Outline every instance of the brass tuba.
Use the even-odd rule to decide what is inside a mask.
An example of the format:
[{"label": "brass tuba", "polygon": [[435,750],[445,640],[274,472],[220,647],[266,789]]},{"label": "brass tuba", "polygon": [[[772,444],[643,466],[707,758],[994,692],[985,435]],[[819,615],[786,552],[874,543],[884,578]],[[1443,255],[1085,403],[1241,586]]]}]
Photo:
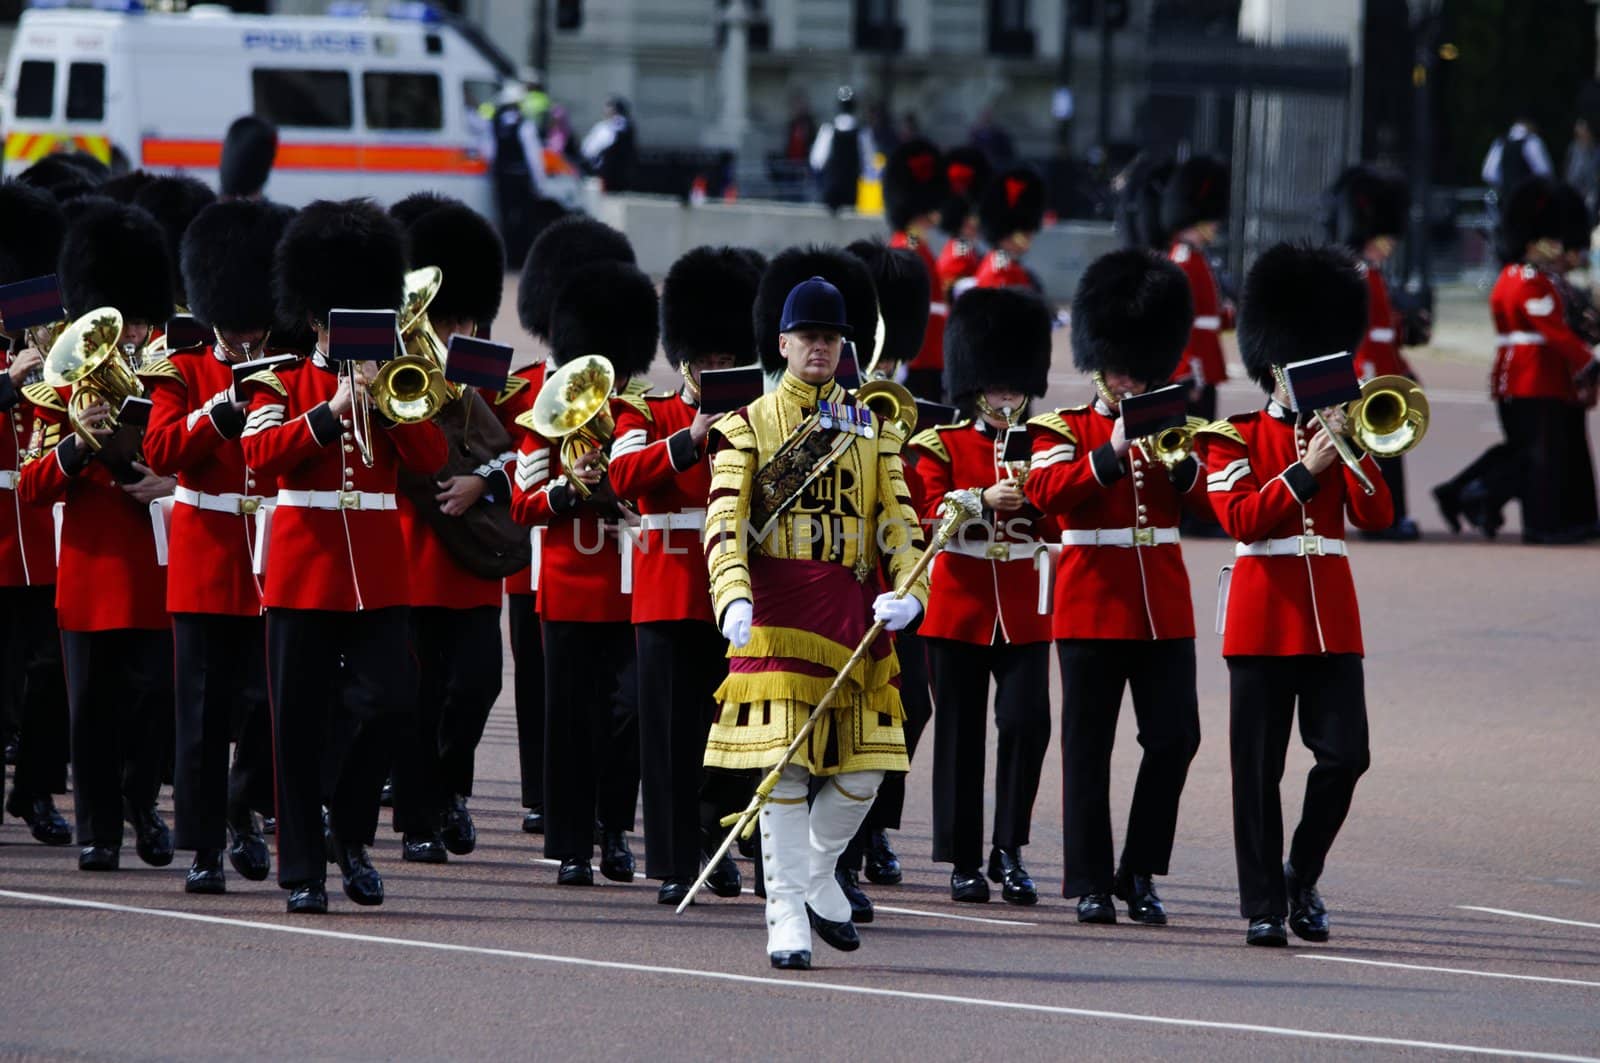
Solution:
[{"label": "brass tuba", "polygon": [[886,423],[896,422],[903,426],[907,438],[915,432],[918,417],[915,398],[907,388],[897,382],[886,379],[872,379],[861,385],[854,393],[857,402],[869,408],[880,421]]},{"label": "brass tuba", "polygon": [[[530,410],[519,417],[517,423],[552,441],[559,440],[562,466],[570,471],[581,457],[592,451],[599,453],[599,468],[604,471],[608,463],[606,451],[616,428],[609,404],[615,385],[615,373],[610,361],[600,355],[586,355],[573,360],[548,376]],[[590,488],[574,475],[568,483],[582,497],[590,496]]]},{"label": "brass tuba", "polygon": [[442,284],[442,271],[437,267],[429,266],[407,272],[405,279],[404,299],[399,316],[403,355],[383,364],[368,388],[373,407],[391,422],[404,424],[431,420],[442,408],[460,397],[461,388],[445,379],[443,369],[446,348],[429,323],[427,310]]},{"label": "brass tuba", "polygon": [[127,398],[144,396],[145,390],[133,369],[125,359],[122,346],[123,318],[119,311],[111,307],[100,307],[73,321],[59,336],[51,347],[44,365],[44,381],[55,388],[68,387],[72,389],[67,405],[69,421],[79,438],[93,450],[101,450],[102,442],[80,421],[83,411],[100,402],[111,408],[107,426],[115,429],[120,408]]}]

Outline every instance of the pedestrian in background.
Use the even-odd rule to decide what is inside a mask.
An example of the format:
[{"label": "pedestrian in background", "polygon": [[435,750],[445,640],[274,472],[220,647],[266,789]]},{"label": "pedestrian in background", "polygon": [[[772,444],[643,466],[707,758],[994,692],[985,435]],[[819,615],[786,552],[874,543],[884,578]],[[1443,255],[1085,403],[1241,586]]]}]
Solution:
[{"label": "pedestrian in background", "polygon": [[627,101],[620,96],[614,95],[606,99],[603,116],[584,137],[581,149],[584,160],[601,181],[606,192],[614,193],[626,191],[633,187],[638,158],[635,128]]},{"label": "pedestrian in background", "polygon": [[812,169],[818,176],[822,199],[832,213],[856,202],[858,180],[871,172],[873,158],[877,150],[872,131],[858,122],[855,116],[855,96],[850,86],[844,85],[837,90],[838,111],[833,120],[821,127],[811,148],[809,160]]}]

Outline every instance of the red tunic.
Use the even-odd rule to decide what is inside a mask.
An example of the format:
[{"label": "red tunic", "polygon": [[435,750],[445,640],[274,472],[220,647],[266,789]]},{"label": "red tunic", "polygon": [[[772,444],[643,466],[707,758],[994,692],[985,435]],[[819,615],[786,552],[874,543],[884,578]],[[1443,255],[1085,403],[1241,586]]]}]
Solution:
[{"label": "red tunic", "polygon": [[[178,477],[179,488],[211,496],[232,495],[273,498],[277,483],[247,468],[239,439],[246,418],[231,407],[232,365],[212,347],[175,353],[167,361],[171,374],[146,377],[154,407],[143,445],[148,465],[158,474]],[[260,584],[251,567],[257,527],[253,508],[246,505],[232,513],[201,509],[180,500],[173,505],[168,540],[167,608],[170,612],[257,616],[262,612]]]},{"label": "red tunic", "polygon": [[889,246],[895,248],[907,248],[915,252],[923,263],[928,273],[930,289],[930,311],[920,350],[909,364],[909,368],[920,370],[942,370],[944,334],[949,311],[945,286],[941,283],[938,272],[938,264],[924,240],[915,234],[899,231],[890,236]]},{"label": "red tunic", "polygon": [[35,409],[14,385],[8,373],[0,368],[0,419],[5,423],[0,429],[0,587],[43,586],[53,584],[56,579],[53,519],[49,508],[22,504],[19,494],[21,459],[30,446],[34,429]]},{"label": "red tunic", "polygon": [[347,612],[408,605],[410,601],[406,546],[398,512],[380,508],[315,508],[287,505],[285,492],[367,493],[394,496],[400,465],[429,476],[445,465],[445,440],[437,426],[428,422],[384,428],[372,421],[373,468],[367,468],[356,451],[348,414],[335,417],[328,405],[338,386],[335,372],[318,358],[300,362],[276,374],[287,394],[261,384],[253,389],[242,445],[246,462],[261,474],[278,478],[279,496],[271,527],[264,602],[270,608],[312,609]]},{"label": "red tunic", "polygon": [[1003,250],[997,249],[991,251],[984,257],[975,274],[975,286],[987,288],[1001,288],[1016,287],[1037,290],[1032,277],[1018,260]]},{"label": "red tunic", "polygon": [[1533,265],[1511,265],[1504,268],[1490,294],[1490,307],[1498,340],[1496,362],[1491,382],[1491,393],[1497,398],[1539,398],[1578,402],[1574,379],[1596,356],[1569,325],[1556,279]]},{"label": "red tunic", "polygon": [[[540,362],[516,371],[509,377],[506,386],[491,405],[512,440],[514,449],[525,430],[515,424],[516,418],[530,409],[544,382],[546,363]],[[507,594],[536,596],[534,573],[531,566],[507,576],[503,587]],[[514,453],[505,471],[503,484],[496,483],[490,489],[497,492],[504,491],[507,498],[512,496],[512,473],[515,463]],[[540,556],[536,549],[533,561],[538,562]]]},{"label": "red tunic", "polygon": [[[511,514],[521,524],[544,527],[537,609],[543,620],[575,622],[629,622],[631,615],[630,595],[622,591],[622,566],[633,563],[615,521],[603,521],[595,506],[579,501],[562,472],[559,448],[535,433],[522,428],[513,482]],[[614,416],[627,406],[620,400],[613,400]]]},{"label": "red tunic", "polygon": [[1220,342],[1220,331],[1233,327],[1231,308],[1224,306],[1218,286],[1208,260],[1202,251],[1182,241],[1172,243],[1168,257],[1183,270],[1190,284],[1195,315],[1190,338],[1171,380],[1175,382],[1193,378],[1204,384],[1215,385],[1227,378],[1227,369]]},{"label": "red tunic", "polygon": [[[1040,614],[1038,552],[1046,547],[1052,524],[1026,508],[1012,514],[985,513],[984,526],[968,525],[962,532],[959,545],[940,552],[932,566],[927,614],[918,630],[919,635],[984,645],[993,644],[997,634],[1010,645],[1049,641],[1050,617]],[[998,461],[1003,438],[982,420],[935,428],[918,434],[910,441],[908,453],[915,455],[917,486],[912,488],[913,501],[925,522],[937,519],[937,512],[947,491],[968,488],[985,489],[1012,474]],[[1006,546],[1006,560],[986,558],[987,546]]]},{"label": "red tunic", "polygon": [[1380,270],[1363,263],[1361,268],[1366,277],[1368,289],[1368,311],[1369,325],[1366,335],[1354,355],[1354,363],[1358,378],[1364,381],[1380,376],[1395,374],[1414,378],[1414,372],[1400,350],[1399,338],[1401,334],[1402,318],[1392,308],[1386,282]]},{"label": "red tunic", "polygon": [[67,427],[63,392],[61,409],[37,406],[37,427],[45,441],[60,439],[59,445],[23,468],[18,491],[23,504],[39,506],[47,516],[56,502],[64,503],[60,543],[56,600],[60,629],[85,632],[131,629],[159,630],[170,626],[166,606],[166,571],[158,564],[149,506],[135,500],[116,483],[105,464],[88,457],[88,450]]},{"label": "red tunic", "polygon": [[936,262],[936,274],[938,282],[938,293],[935,299],[949,303],[954,297],[953,287],[961,280],[975,276],[983,259],[975,243],[952,236],[944,245]]},{"label": "red tunic", "polygon": [[[1033,455],[1025,492],[1032,503],[1058,520],[1063,531],[1125,533],[1130,544],[1140,532],[1176,531],[1183,507],[1209,515],[1197,461],[1183,463],[1172,476],[1136,442],[1124,459],[1118,459],[1109,441],[1117,418],[1099,400],[1093,405],[1061,410],[1030,421]],[[1180,544],[1151,542],[1147,545],[1063,545],[1055,585],[1052,635],[1058,639],[1193,639],[1195,630],[1189,580]]]},{"label": "red tunic", "polygon": [[[1367,496],[1340,461],[1314,477],[1299,461],[1307,440],[1314,432],[1293,425],[1292,415],[1273,402],[1268,409],[1230,417],[1223,428],[1201,433],[1210,498],[1219,524],[1235,539],[1246,544],[1303,535],[1344,540],[1346,513],[1357,529],[1382,530],[1393,524],[1393,502],[1375,460],[1369,454],[1360,460],[1376,492]],[[1347,556],[1243,556],[1235,561],[1227,600],[1223,656],[1363,653],[1357,598]]]},{"label": "red tunic", "polygon": [[[635,624],[663,620],[700,620],[714,624],[702,537],[711,479],[710,459],[691,439],[688,428],[699,411],[678,395],[646,397],[644,410],[626,402],[619,404],[608,472],[613,488],[620,497],[634,502],[643,519],[640,550],[635,552],[631,619]],[[655,527],[674,513],[684,527]]]}]

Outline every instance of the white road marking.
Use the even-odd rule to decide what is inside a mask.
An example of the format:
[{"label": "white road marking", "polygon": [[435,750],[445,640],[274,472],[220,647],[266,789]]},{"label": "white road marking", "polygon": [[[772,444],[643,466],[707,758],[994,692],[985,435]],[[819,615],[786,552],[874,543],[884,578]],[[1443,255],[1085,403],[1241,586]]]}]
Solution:
[{"label": "white road marking", "polygon": [[1600,988],[1600,981],[1591,981],[1545,976],[1540,976],[1439,966],[1421,965],[1310,953],[1298,953],[1297,957],[1330,962],[1437,973],[1442,973],[1553,984]]},{"label": "white road marking", "polygon": [[1111,1011],[814,981],[801,977],[787,979],[593,959],[453,943],[436,942],[264,922],[0,889],[0,897],[71,907],[148,916],[327,939],[532,961],[541,963],[697,979],[851,996],[884,998],[1180,1028],[1216,1030],[1314,1041],[1373,1045],[1485,1056],[1560,1061],[1564,1063],[1600,1063],[1597,1057],[1263,1025]]},{"label": "white road marking", "polygon": [[1600,929],[1600,923],[1580,921],[1502,909],[1467,905],[1456,905],[1458,909],[1467,910],[1550,923],[1596,929]]}]

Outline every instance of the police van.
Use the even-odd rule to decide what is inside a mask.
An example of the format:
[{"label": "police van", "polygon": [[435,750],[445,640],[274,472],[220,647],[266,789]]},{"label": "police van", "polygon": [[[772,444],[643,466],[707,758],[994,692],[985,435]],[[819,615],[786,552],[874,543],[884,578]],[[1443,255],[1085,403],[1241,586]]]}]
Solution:
[{"label": "police van", "polygon": [[[516,67],[473,28],[420,3],[395,4],[376,17],[363,8],[347,16],[244,16],[219,5],[200,5],[178,13],[146,12],[138,0],[98,1],[93,9],[35,5],[20,18],[6,72],[7,125],[3,173],[10,178],[50,151],[81,149],[114,166],[191,174],[215,186],[224,132],[235,118],[252,112],[278,126],[279,144],[267,196],[290,205],[366,194],[388,204],[422,188],[457,197],[492,218],[494,205],[487,158],[488,114]],[[558,199],[564,182],[575,196],[577,181],[563,160],[555,177]]]}]

